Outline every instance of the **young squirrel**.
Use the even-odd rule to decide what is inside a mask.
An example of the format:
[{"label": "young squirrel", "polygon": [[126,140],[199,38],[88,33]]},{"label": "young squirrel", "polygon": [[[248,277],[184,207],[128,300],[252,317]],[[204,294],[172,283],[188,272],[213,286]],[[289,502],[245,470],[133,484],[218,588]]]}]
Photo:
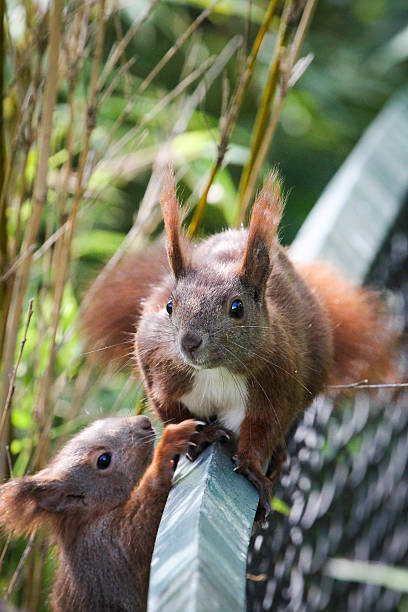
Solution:
[{"label": "young squirrel", "polygon": [[[87,294],[84,306],[83,326],[91,349],[102,349],[97,354],[107,360],[123,357],[127,352],[127,338],[136,331],[135,352],[138,369],[153,407],[164,422],[176,422],[193,416],[207,421],[208,425],[196,436],[197,448],[188,455],[193,459],[205,445],[223,436],[220,426],[239,436],[237,453],[233,458],[236,470],[246,476],[259,491],[260,499],[257,518],[262,519],[269,510],[272,483],[278,475],[285,456],[285,437],[293,421],[328,383],[344,383],[381,375],[388,367],[391,339],[379,299],[368,290],[355,288],[323,265],[298,266],[291,262],[285,249],[278,243],[277,230],[283,210],[279,181],[272,172],[254,204],[249,229],[227,230],[194,245],[181,235],[178,205],[173,177],[170,171],[165,179],[161,200],[168,245],[168,264],[165,260],[164,248],[159,242],[142,254],[130,254],[107,278],[96,281]],[[262,469],[267,461],[269,465],[266,476]]]},{"label": "young squirrel", "polygon": [[165,427],[162,437],[153,455],[155,433],[147,416],[136,416],[127,418],[109,418],[98,420],[67,443],[48,466],[33,476],[14,479],[0,486],[0,525],[15,534],[31,533],[38,525],[47,525],[56,536],[59,548],[59,562],[56,579],[51,596],[51,608],[58,612],[87,612],[91,610],[115,612],[141,612],[146,609],[150,564],[157,530],[171,485],[174,468],[172,459],[176,454],[185,453],[198,422],[190,419],[178,424]]}]

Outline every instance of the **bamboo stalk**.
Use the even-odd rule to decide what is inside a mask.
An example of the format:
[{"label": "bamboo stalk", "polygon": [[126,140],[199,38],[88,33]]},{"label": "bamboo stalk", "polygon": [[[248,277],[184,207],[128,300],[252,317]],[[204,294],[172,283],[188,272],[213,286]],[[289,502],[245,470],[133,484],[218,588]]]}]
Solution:
[{"label": "bamboo stalk", "polygon": [[288,52],[288,58],[285,62],[281,59],[281,80],[278,95],[276,96],[269,122],[263,134],[262,140],[254,157],[252,168],[248,175],[246,186],[243,192],[237,217],[238,224],[243,220],[251,198],[254,192],[258,178],[270,147],[271,142],[277,126],[286,96],[293,85],[295,81],[292,77],[293,70],[312,17],[317,1],[318,0],[307,0],[306,4],[292,43]]},{"label": "bamboo stalk", "polygon": [[[10,310],[10,315],[7,323],[3,370],[3,387],[0,405],[4,411],[8,385],[8,376],[13,363],[18,331],[20,323],[24,297],[30,272],[32,251],[29,250],[36,241],[41,218],[47,195],[47,175],[53,112],[55,104],[58,75],[58,63],[61,37],[62,9],[63,4],[62,0],[54,0],[49,22],[50,36],[48,66],[42,108],[42,114],[39,129],[39,156],[33,191],[33,203],[32,212],[26,230],[22,249],[28,253],[26,258],[16,276]],[[4,478],[5,473],[4,458],[0,458],[0,479]]]},{"label": "bamboo stalk", "polygon": [[189,233],[190,237],[195,237],[202,220],[206,206],[208,193],[223,162],[230,138],[234,127],[253,73],[258,54],[263,40],[268,30],[278,4],[278,0],[270,0],[266,13],[255,40],[248,58],[245,70],[240,78],[234,91],[227,115],[222,126],[218,148],[217,157],[213,165],[208,179],[202,194],[199,200],[192,220],[189,229]]},{"label": "bamboo stalk", "polygon": [[35,536],[35,531],[30,537],[27,544],[21,557],[18,565],[16,569],[8,586],[7,592],[5,597],[5,601],[8,601],[12,594],[18,582],[20,575],[28,556],[32,549],[34,544]]},{"label": "bamboo stalk", "polygon": [[[261,100],[256,117],[251,138],[250,155],[248,160],[243,170],[238,191],[238,199],[241,201],[248,183],[248,179],[251,173],[255,159],[259,150],[268,121],[270,117],[271,109],[271,104],[276,93],[279,82],[280,64],[283,50],[287,45],[290,32],[288,25],[288,21],[294,0],[286,0],[281,16],[278,34],[272,59],[269,68],[267,80],[263,91]],[[242,212],[241,208],[233,225],[238,226],[243,222]]]},{"label": "bamboo stalk", "polygon": [[133,96],[129,100],[120,116],[110,130],[109,140],[105,144],[103,149],[106,150],[114,138],[123,122],[128,118],[136,102],[153,81],[154,79],[168,63],[176,53],[197,29],[202,22],[213,10],[220,0],[215,0],[208,8],[201,12],[198,16],[187,29],[168,50],[158,63],[142,82]]},{"label": "bamboo stalk", "polygon": [[[4,87],[5,46],[5,29],[4,25],[5,11],[5,0],[0,0],[0,102],[1,100],[0,109],[0,195],[5,187],[5,176],[7,164],[6,155],[5,128],[5,121],[3,111]],[[5,197],[0,199],[0,275],[5,272],[8,266],[8,251],[7,230],[6,209],[7,203]],[[0,286],[0,311],[1,315],[0,342],[0,362],[4,344],[4,339],[5,325],[7,318],[10,301],[10,292],[7,284]]]},{"label": "bamboo stalk", "polygon": [[98,93],[97,83],[101,64],[104,37],[105,5],[105,0],[100,0],[98,4],[98,14],[97,18],[98,28],[90,84],[89,98],[85,122],[85,136],[80,158],[75,191],[72,205],[68,221],[68,228],[59,241],[60,247],[57,252],[57,259],[55,267],[58,272],[55,281],[53,300],[53,309],[51,325],[51,336],[49,357],[47,367],[42,379],[36,413],[40,427],[40,438],[33,464],[36,469],[43,467],[48,459],[48,439],[52,421],[52,412],[50,408],[50,391],[57,351],[56,338],[60,317],[60,312],[63,294],[66,282],[71,250],[71,246],[76,226],[80,201],[82,197],[84,186],[84,176],[89,153],[91,136],[95,126],[98,109],[97,97]]},{"label": "bamboo stalk", "polygon": [[8,389],[8,392],[5,405],[3,412],[1,416],[0,425],[0,439],[2,439],[4,432],[7,417],[8,417],[15,389],[15,382],[19,365],[21,361],[23,351],[27,338],[28,329],[33,312],[32,306],[34,301],[31,297],[29,304],[26,321],[24,332],[22,340],[20,344],[20,348],[16,364],[13,370]]}]

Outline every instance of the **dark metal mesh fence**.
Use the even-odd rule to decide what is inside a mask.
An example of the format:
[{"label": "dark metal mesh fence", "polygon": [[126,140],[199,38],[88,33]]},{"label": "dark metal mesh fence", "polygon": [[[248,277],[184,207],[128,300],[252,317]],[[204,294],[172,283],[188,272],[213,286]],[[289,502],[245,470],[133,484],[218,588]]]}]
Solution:
[{"label": "dark metal mesh fence", "polygon": [[[368,584],[336,580],[325,574],[325,565],[330,558],[341,557],[408,567],[408,391],[394,397],[388,392],[381,392],[374,402],[367,393],[357,393],[353,401],[344,399],[336,406],[328,398],[319,398],[303,417],[288,444],[288,457],[274,493],[291,508],[288,516],[273,512],[266,527],[257,529],[252,538],[248,559],[248,572],[260,579],[247,581],[248,611],[274,610],[307,611],[321,610],[381,611],[397,610],[402,603],[408,607],[408,599],[401,592]],[[397,302],[398,327],[408,329],[408,211],[406,207],[376,261],[369,282],[392,289]]]}]

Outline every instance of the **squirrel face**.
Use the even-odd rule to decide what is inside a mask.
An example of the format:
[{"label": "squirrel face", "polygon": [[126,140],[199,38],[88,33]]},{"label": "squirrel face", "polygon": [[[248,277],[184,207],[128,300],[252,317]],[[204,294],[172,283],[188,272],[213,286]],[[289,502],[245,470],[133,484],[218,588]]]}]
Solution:
[{"label": "squirrel face", "polygon": [[175,286],[166,307],[170,319],[174,345],[185,363],[196,368],[211,368],[227,365],[231,371],[246,375],[250,369],[253,361],[264,344],[262,330],[268,323],[268,315],[264,298],[267,280],[271,273],[274,259],[277,255],[278,243],[276,234],[282,211],[279,185],[275,183],[276,176],[271,174],[255,204],[248,234],[239,230],[228,232],[228,239],[222,234],[211,238],[202,248],[192,249],[181,236],[179,206],[176,196],[173,174],[169,171],[164,180],[161,203],[168,245],[168,258],[175,281]]},{"label": "squirrel face", "polygon": [[217,262],[214,266],[189,269],[176,283],[166,306],[173,340],[182,359],[189,365],[195,368],[214,368],[226,365],[235,372],[245,374],[248,363],[248,354],[252,348],[259,347],[262,341],[262,329],[265,324],[266,313],[263,295],[258,295],[253,287],[244,284],[239,274],[231,268],[236,266]]},{"label": "squirrel face", "polygon": [[133,489],[144,473],[152,458],[155,433],[147,416],[137,416],[126,418],[109,418],[98,420],[78,434],[64,446],[49,465],[35,475],[15,479],[2,486],[0,498],[0,510],[4,510],[2,521],[17,533],[28,532],[39,523],[48,520],[59,523],[65,519],[83,521],[87,522],[106,513],[127,501]]},{"label": "squirrel face", "polygon": [[114,417],[98,420],[81,432],[65,445],[47,469],[53,477],[57,474],[62,481],[82,496],[82,503],[85,507],[103,512],[126,501],[131,491],[140,479],[152,458],[155,433],[147,416],[136,416],[124,419]]}]

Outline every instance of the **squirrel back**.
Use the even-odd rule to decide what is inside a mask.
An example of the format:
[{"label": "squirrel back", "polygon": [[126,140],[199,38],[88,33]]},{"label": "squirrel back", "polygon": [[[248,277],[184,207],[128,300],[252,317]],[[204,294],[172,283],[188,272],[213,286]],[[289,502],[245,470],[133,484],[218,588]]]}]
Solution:
[{"label": "squirrel back", "polygon": [[171,484],[173,472],[172,457],[187,450],[189,441],[196,429],[196,422],[191,420],[165,428],[162,438],[153,455],[155,433],[146,415],[126,418],[108,418],[97,421],[69,441],[46,468],[34,475],[14,479],[0,486],[0,526],[15,535],[32,533],[37,527],[46,526],[56,536],[59,553],[59,564],[51,598],[51,608],[58,612],[87,612],[91,610],[109,610],[113,612],[142,612],[146,607],[150,563],[157,530]]}]

